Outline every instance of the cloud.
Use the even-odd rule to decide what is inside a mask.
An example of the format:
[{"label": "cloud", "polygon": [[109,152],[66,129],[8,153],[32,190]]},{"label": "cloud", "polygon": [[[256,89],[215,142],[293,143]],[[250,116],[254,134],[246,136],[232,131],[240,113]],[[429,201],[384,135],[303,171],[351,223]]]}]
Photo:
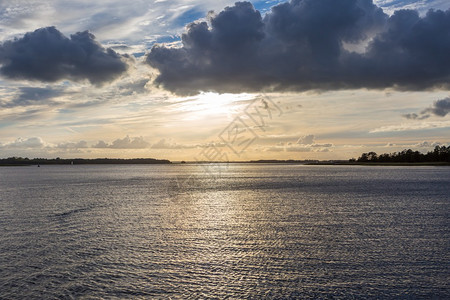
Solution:
[{"label": "cloud", "polygon": [[297,142],[297,144],[313,144],[314,142],[315,136],[313,135],[305,135],[307,136],[300,137]]},{"label": "cloud", "polygon": [[194,148],[198,147],[195,145],[183,145],[175,143],[172,143],[168,141],[165,139],[161,139],[156,143],[151,146],[151,148],[156,149],[179,149]]},{"label": "cloud", "polygon": [[319,149],[315,152],[330,152],[332,151],[328,148],[322,148],[320,149]]},{"label": "cloud", "polygon": [[124,137],[126,138],[121,139],[117,139],[113,141],[109,148],[118,149],[143,149],[148,147],[150,145],[142,138],[144,137],[139,137],[131,138],[128,136]]},{"label": "cloud", "polygon": [[166,139],[162,139],[155,143],[151,146],[151,148],[156,149],[179,149],[178,145],[176,144],[167,142]]},{"label": "cloud", "polygon": [[20,106],[26,106],[35,105],[48,104],[52,101],[48,101],[63,94],[63,90],[59,89],[50,88],[28,87],[20,87],[16,96],[10,101],[0,101],[0,107],[4,107],[8,108]]},{"label": "cloud", "polygon": [[101,149],[105,148],[109,148],[109,145],[105,142],[102,140],[101,140],[96,143],[98,144],[93,145],[92,148],[101,148]]},{"label": "cloud", "polygon": [[81,32],[71,35],[70,39],[65,36],[54,27],[46,27],[27,33],[21,38],[4,42],[0,47],[0,71],[3,76],[13,79],[22,79],[51,82],[67,79],[76,81],[87,80],[94,84],[100,84],[114,80],[126,71],[128,67],[127,62],[128,56],[120,55],[110,48],[105,49],[95,40],[95,36],[87,31]]},{"label": "cloud", "polygon": [[439,146],[442,144],[438,142],[432,142],[424,141],[420,143],[414,145],[415,147],[426,148],[434,147]]},{"label": "cloud", "polygon": [[[65,0],[7,0],[1,0],[0,5],[0,39],[8,39],[24,32],[35,30],[37,24],[46,24],[50,23],[58,28],[64,33],[82,31],[87,29],[95,33],[104,42],[117,41],[134,46],[141,45],[146,48],[155,41],[167,40],[168,36],[178,34],[183,28],[185,24],[198,18],[197,10],[202,15],[212,9],[220,9],[235,2],[231,0],[198,0],[142,1],[133,1],[132,5],[126,1],[120,0],[81,1]],[[141,49],[134,52],[145,52]]]},{"label": "cloud", "polygon": [[437,116],[444,117],[448,114],[450,113],[450,97],[447,97],[447,98],[435,101],[432,107],[424,110],[421,114],[430,113],[431,113]]},{"label": "cloud", "polygon": [[24,148],[28,149],[29,148],[42,148],[46,145],[44,141],[39,137],[30,137],[32,138],[28,138],[24,139],[22,138],[18,138],[14,141],[9,143],[2,144],[1,143],[0,148],[11,149]]},{"label": "cloud", "polygon": [[203,148],[207,148],[212,146],[217,147],[224,147],[227,145],[224,143],[212,142],[208,143],[194,144],[180,144],[164,139],[162,139],[152,145],[151,148],[154,149],[184,149]]},{"label": "cloud", "polygon": [[288,152],[329,152],[330,148],[334,146],[333,144],[329,143],[319,144],[321,143],[315,143],[315,136],[311,134],[310,135],[306,135],[299,138],[296,143],[287,142],[289,143],[281,142],[277,143],[276,146],[266,147],[264,151],[279,152],[285,151]]},{"label": "cloud", "polygon": [[105,143],[104,141],[100,141],[96,144],[92,146],[89,146],[88,142],[83,140],[76,142],[63,142],[56,144],[49,143],[45,142],[39,137],[33,137],[24,139],[22,138],[17,138],[15,141],[6,143],[0,143],[0,149],[43,149],[48,151],[61,150],[68,151],[72,151],[80,149],[95,148],[125,149],[143,149],[148,148],[149,144],[141,137],[131,138],[127,136],[122,139],[118,139],[114,141],[110,144]]},{"label": "cloud", "polygon": [[407,119],[417,120],[421,120],[429,118],[432,114],[436,116],[443,117],[450,113],[450,97],[448,97],[443,99],[435,101],[432,106],[432,107],[425,109],[421,112],[419,114],[415,113],[404,114],[403,117]]},{"label": "cloud", "polygon": [[[301,145],[306,145],[307,147],[316,148],[326,148],[333,147],[333,144],[329,143],[321,144],[315,143],[315,136],[313,135],[307,135],[303,136],[298,139],[296,144]],[[294,148],[299,147],[295,145],[294,144],[292,148]],[[290,145],[292,144],[288,144],[288,146]]]},{"label": "cloud", "polygon": [[324,143],[326,144],[313,144],[309,146],[312,147],[317,148],[319,147],[326,148],[333,147],[333,144],[329,143]]},{"label": "cloud", "polygon": [[88,144],[86,141],[82,140],[80,141],[75,143],[75,142],[60,143],[54,148],[63,149],[73,149],[88,148]]},{"label": "cloud", "polygon": [[410,114],[406,114],[402,115],[404,118],[412,120],[421,120],[429,118],[431,116],[428,114],[423,114],[419,115],[415,113],[408,113]]},{"label": "cloud", "polygon": [[[448,31],[450,20],[450,11],[430,10],[423,18],[414,10],[398,10],[390,17],[369,0],[294,0],[275,6],[264,17],[248,2],[238,2],[217,14],[209,14],[209,22],[196,22],[189,24],[182,38],[182,48],[170,48],[159,45],[154,46],[146,58],[148,64],[160,71],[154,83],[178,94],[195,94],[201,91],[234,92],[270,90],[281,91],[327,90],[365,88],[378,89],[393,88],[401,90],[418,90],[435,88],[450,89],[450,38]],[[363,49],[355,53],[347,48]]]},{"label": "cloud", "polygon": [[329,152],[331,151],[329,147],[332,147],[332,144],[325,144],[325,146],[317,144],[313,145],[304,145],[306,146],[292,145],[293,144],[284,146],[280,145],[268,147],[265,148],[264,151],[275,152]]},{"label": "cloud", "polygon": [[285,151],[290,152],[309,152],[313,151],[310,149],[312,148],[306,147],[290,146],[286,147],[285,146]]},{"label": "cloud", "polygon": [[370,133],[391,132],[407,131],[426,130],[431,129],[446,128],[450,127],[450,121],[436,121],[432,122],[429,122],[413,123],[394,125],[384,126],[371,130]]},{"label": "cloud", "polygon": [[395,10],[402,9],[413,9],[417,10],[421,13],[426,13],[430,6],[432,6],[435,8],[448,9],[448,1],[446,0],[388,0],[373,0],[376,4],[383,8],[384,11],[390,14],[395,12]]},{"label": "cloud", "polygon": [[149,144],[149,143],[144,140],[143,137],[137,137],[131,138],[127,135],[126,137],[122,139],[118,139],[114,140],[111,144],[108,144],[103,141],[97,141],[99,142],[91,147],[93,148],[101,148],[122,149],[143,149],[148,148]]}]

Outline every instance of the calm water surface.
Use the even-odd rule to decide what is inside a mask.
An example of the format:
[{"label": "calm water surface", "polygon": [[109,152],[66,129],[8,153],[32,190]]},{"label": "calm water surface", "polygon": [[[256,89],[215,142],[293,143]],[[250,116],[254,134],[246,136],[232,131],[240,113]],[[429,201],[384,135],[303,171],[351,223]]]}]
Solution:
[{"label": "calm water surface", "polygon": [[370,167],[232,164],[213,169],[214,173],[198,165],[145,165],[0,167],[0,299],[96,299],[140,298],[151,299],[230,298],[234,299],[283,298],[450,298],[450,237],[449,230],[450,196],[450,167]]}]

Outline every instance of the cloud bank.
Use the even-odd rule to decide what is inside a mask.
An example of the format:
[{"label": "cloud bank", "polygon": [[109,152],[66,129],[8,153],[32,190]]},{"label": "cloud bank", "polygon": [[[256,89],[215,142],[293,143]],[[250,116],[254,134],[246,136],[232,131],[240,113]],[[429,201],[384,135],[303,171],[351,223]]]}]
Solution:
[{"label": "cloud bank", "polygon": [[143,137],[137,137],[131,138],[127,135],[125,138],[121,139],[120,138],[115,140],[110,144],[107,143],[103,141],[97,141],[99,142],[91,147],[93,148],[101,148],[122,149],[144,149],[148,147],[149,143],[144,140]]},{"label": "cloud bank", "polygon": [[310,135],[301,136],[295,143],[290,142],[286,143],[282,142],[279,143],[275,146],[267,147],[263,150],[273,152],[284,152],[282,151],[291,152],[331,152],[330,148],[335,146],[333,144],[329,143],[320,144],[315,142],[315,135],[310,134]]},{"label": "cloud bank", "polygon": [[22,38],[8,41],[0,45],[0,73],[4,76],[13,79],[22,79],[51,82],[67,79],[76,81],[87,80],[94,84],[100,84],[114,80],[127,70],[128,66],[126,61],[130,58],[125,55],[121,55],[109,48],[105,49],[95,40],[95,36],[87,31],[75,33],[68,38],[54,27],[46,27],[25,34]]},{"label": "cloud bank", "polygon": [[5,143],[5,144],[0,143],[0,149],[4,148],[7,149],[15,149],[22,148],[26,149],[33,148],[42,148],[47,144],[39,137],[31,137],[29,138],[24,139],[22,138],[18,138],[14,141],[9,143]]},{"label": "cloud bank", "polygon": [[362,88],[379,89],[392,88],[400,90],[419,90],[437,88],[450,89],[450,11],[431,10],[422,18],[415,10],[399,10],[389,17],[370,0],[293,0],[273,7],[264,17],[248,2],[238,2],[217,14],[209,13],[209,22],[195,22],[188,25],[187,30],[182,36],[182,48],[173,48],[157,45],[152,48],[146,59],[149,65],[159,70],[155,83],[176,94],[195,94],[201,91],[230,92],[257,91],[292,91],[349,89]]},{"label": "cloud bank", "polygon": [[162,139],[152,145],[151,148],[154,149],[186,149],[195,148],[199,146],[197,145],[187,145],[179,144],[172,142],[166,140],[166,139]]}]

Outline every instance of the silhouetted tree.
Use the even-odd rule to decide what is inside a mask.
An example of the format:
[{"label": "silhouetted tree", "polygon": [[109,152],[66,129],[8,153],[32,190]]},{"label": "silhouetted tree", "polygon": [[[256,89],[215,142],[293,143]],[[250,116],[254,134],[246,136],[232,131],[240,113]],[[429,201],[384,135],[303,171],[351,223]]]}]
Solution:
[{"label": "silhouetted tree", "polygon": [[424,162],[450,162],[450,145],[448,146],[436,146],[433,151],[428,152],[427,154],[423,154],[418,151],[414,151],[410,149],[406,149],[400,152],[396,152],[389,154],[385,153],[380,155],[378,155],[374,152],[363,153],[356,161],[359,162],[405,162],[409,163]]}]

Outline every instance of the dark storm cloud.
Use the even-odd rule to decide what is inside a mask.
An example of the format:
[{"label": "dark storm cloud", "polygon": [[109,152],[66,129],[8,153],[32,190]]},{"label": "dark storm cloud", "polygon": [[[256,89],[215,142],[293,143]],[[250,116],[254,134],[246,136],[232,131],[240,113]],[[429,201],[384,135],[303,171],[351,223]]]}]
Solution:
[{"label": "dark storm cloud", "polygon": [[[389,17],[370,0],[294,0],[276,6],[264,17],[247,2],[239,2],[216,15],[210,14],[210,26],[205,22],[190,23],[187,27],[187,32],[182,35],[183,48],[169,48],[155,45],[147,56],[147,63],[161,72],[154,82],[169,90],[181,94],[194,94],[200,91],[235,92],[269,90],[300,90],[319,89],[324,90],[358,88],[419,90],[438,87],[448,89],[450,80],[450,11],[430,11],[422,18],[413,10],[401,10]],[[364,43],[368,44],[365,50],[356,52],[348,50]]]},{"label": "dark storm cloud", "polygon": [[433,115],[441,117],[445,117],[448,114],[450,114],[450,97],[442,99],[441,99],[434,102],[432,106],[420,112],[419,114],[415,113],[404,114],[403,117],[407,118],[405,119],[420,120],[426,119],[432,116]]},{"label": "dark storm cloud", "polygon": [[422,113],[422,114],[431,113],[437,116],[443,117],[450,113],[450,97],[448,98],[443,99],[435,101],[432,107],[424,110]]},{"label": "dark storm cloud", "polygon": [[92,84],[99,84],[110,81],[118,77],[127,70],[128,64],[124,61],[129,57],[118,54],[110,48],[105,49],[95,40],[95,36],[87,31],[81,32],[71,35],[70,39],[66,37],[54,27],[39,28],[33,32],[25,34],[22,38],[4,42],[0,47],[0,71],[3,76],[14,79],[23,79],[53,82],[63,79],[80,80],[88,79]]}]

